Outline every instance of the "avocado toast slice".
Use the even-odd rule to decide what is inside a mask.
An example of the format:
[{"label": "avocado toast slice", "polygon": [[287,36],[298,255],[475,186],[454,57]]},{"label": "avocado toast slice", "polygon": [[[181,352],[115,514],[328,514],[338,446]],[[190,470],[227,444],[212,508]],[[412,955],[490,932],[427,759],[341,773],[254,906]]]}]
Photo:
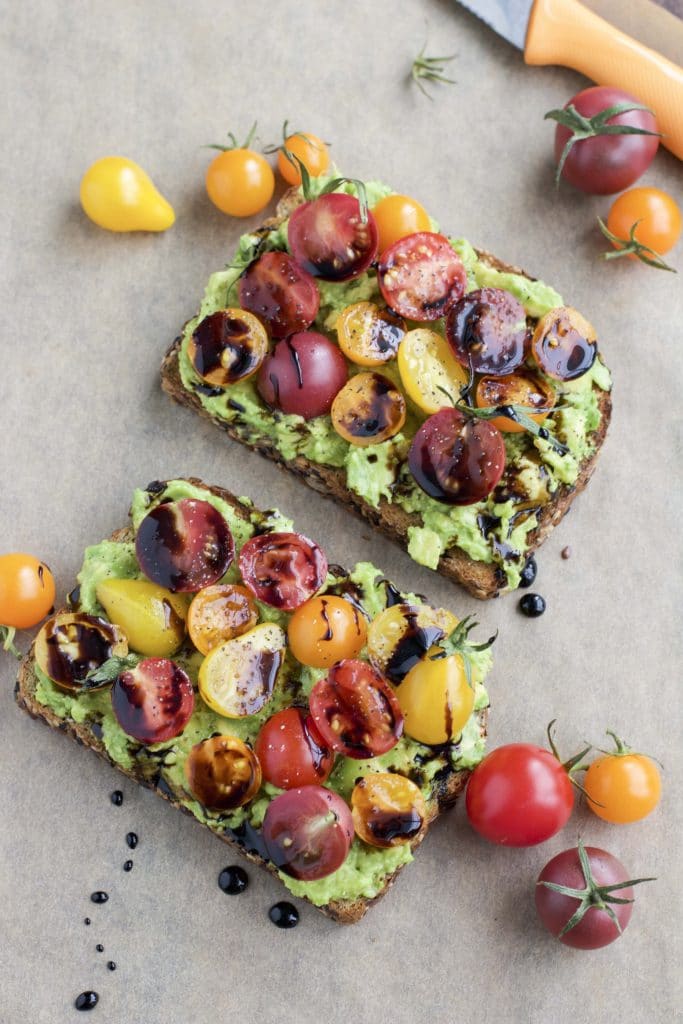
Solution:
[{"label": "avocado toast slice", "polygon": [[[521,433],[505,434],[506,472],[487,500],[466,506],[447,506],[426,495],[415,483],[408,470],[406,453],[412,436],[424,416],[409,403],[407,426],[394,438],[365,448],[349,445],[334,430],[328,415],[308,421],[269,408],[260,396],[253,378],[223,389],[209,387],[200,378],[188,357],[188,344],[197,325],[219,308],[238,305],[237,284],[259,245],[286,251],[288,218],[302,199],[301,191],[291,190],[279,204],[276,216],[259,231],[243,237],[232,265],[211,277],[199,315],[189,321],[162,360],[162,387],[173,399],[208,418],[230,435],[298,476],[312,488],[349,508],[406,548],[413,558],[463,585],[475,597],[485,599],[518,586],[525,560],[539,547],[590,479],[607,432],[611,412],[610,375],[599,355],[585,376],[565,383],[551,380],[558,401],[545,424],[566,451],[562,456],[546,440]],[[563,304],[561,297],[550,287],[483,250],[476,250],[462,239],[451,242],[467,270],[468,288],[493,287],[511,292],[523,305],[531,329],[545,313]],[[345,285],[319,282],[320,310],[312,326],[334,340],[337,317],[347,304],[363,300],[381,301],[373,268]],[[366,184],[370,205],[392,191],[375,182]],[[395,380],[398,372],[386,363],[380,370]]]},{"label": "avocado toast slice", "polygon": [[[194,746],[218,735],[235,735],[251,747],[263,724],[274,710],[305,703],[312,685],[327,673],[299,664],[288,651],[271,700],[261,713],[237,719],[220,716],[196,694],[191,717],[181,734],[159,743],[144,743],[125,733],[112,710],[112,692],[108,687],[74,693],[54,684],[37,663],[35,643],[21,664],[16,692],[17,704],[30,714],[86,745],[131,779],[151,789],[195,819],[251,860],[278,874],[263,843],[261,827],[267,808],[280,790],[265,782],[252,801],[226,814],[203,806],[190,790],[185,765]],[[407,843],[386,848],[372,847],[355,837],[346,860],[338,871],[317,881],[299,881],[280,872],[280,877],[295,895],[308,899],[334,920],[347,924],[360,920],[370,904],[386,891],[424,836],[428,825],[458,798],[471,769],[483,757],[488,703],[483,681],[490,666],[490,651],[473,653],[474,708],[456,741],[438,746],[428,746],[403,735],[387,754],[363,760],[339,755],[326,785],[347,802],[358,778],[379,770],[407,776],[420,790],[426,806],[424,827]],[[141,580],[142,576],[135,549],[135,530],[150,512],[165,503],[188,500],[209,502],[228,522],[239,553],[247,539],[289,529],[292,525],[276,511],[262,512],[223,489],[192,479],[158,482],[135,492],[131,511],[133,526],[118,530],[108,540],[87,549],[78,587],[65,614],[76,612],[105,617],[97,598],[98,587],[113,580]],[[332,564],[321,593],[343,596],[371,619],[402,600],[421,608],[425,599],[398,592],[370,563],[362,563],[349,573]],[[174,657],[196,684],[200,655],[187,640]],[[260,615],[266,622],[286,627],[290,616],[258,603]],[[237,578],[233,565],[226,579]]]}]

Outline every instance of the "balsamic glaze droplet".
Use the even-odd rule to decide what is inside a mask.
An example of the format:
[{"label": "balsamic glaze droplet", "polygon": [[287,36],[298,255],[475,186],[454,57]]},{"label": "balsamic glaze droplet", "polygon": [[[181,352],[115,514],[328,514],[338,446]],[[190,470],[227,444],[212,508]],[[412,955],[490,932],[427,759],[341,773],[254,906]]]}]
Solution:
[{"label": "balsamic glaze droplet", "polygon": [[137,846],[139,841],[138,836],[135,832],[129,832],[126,836],[126,842],[129,848],[133,851]]},{"label": "balsamic glaze droplet", "polygon": [[88,927],[91,923],[91,919],[88,917],[87,916],[84,920],[84,924]]},{"label": "balsamic glaze droplet", "polygon": [[121,806],[123,802],[123,792],[120,790],[116,790],[111,793],[110,799],[113,805],[117,806]]},{"label": "balsamic glaze droplet", "polygon": [[237,895],[243,892],[247,888],[249,880],[247,873],[241,866],[230,866],[223,869],[220,873],[218,879],[219,886],[224,893],[231,895]]},{"label": "balsamic glaze droplet", "polygon": [[110,971],[112,971],[116,970],[117,965],[114,961],[110,960],[109,962],[108,960],[107,966]]},{"label": "balsamic glaze droplet", "polygon": [[281,901],[273,905],[268,912],[270,920],[278,927],[284,929],[290,929],[296,926],[299,922],[299,914],[297,908],[290,903],[285,901]]},{"label": "balsamic glaze droplet", "polygon": [[90,897],[92,902],[98,904],[103,904],[107,902],[109,898],[108,893],[104,891],[94,891]]},{"label": "balsamic glaze droplet", "polygon": [[526,588],[532,585],[536,578],[537,572],[537,564],[535,559],[532,554],[526,561],[521,573],[521,578],[519,584],[520,588]]},{"label": "balsamic glaze droplet", "polygon": [[99,943],[96,946],[96,951],[98,952],[102,952],[104,951],[104,947],[103,944]]},{"label": "balsamic glaze droplet", "polygon": [[546,609],[546,604],[545,600],[541,595],[534,593],[530,593],[525,595],[520,599],[519,606],[521,612],[528,617],[537,617],[543,614]]},{"label": "balsamic glaze droplet", "polygon": [[98,1004],[99,996],[95,991],[84,991],[76,998],[74,1006],[78,1010],[85,1011],[93,1009]]},{"label": "balsamic glaze droplet", "polygon": [[124,872],[129,872],[132,870],[134,861],[129,859],[129,860],[125,861],[123,865],[123,868]]}]

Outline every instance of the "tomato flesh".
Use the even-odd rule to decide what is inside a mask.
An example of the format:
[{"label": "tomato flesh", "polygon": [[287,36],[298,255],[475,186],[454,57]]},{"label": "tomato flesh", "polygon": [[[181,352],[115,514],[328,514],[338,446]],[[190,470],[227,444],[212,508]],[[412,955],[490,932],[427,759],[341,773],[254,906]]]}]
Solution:
[{"label": "tomato flesh", "polygon": [[337,319],[336,328],[340,348],[349,360],[357,365],[368,366],[379,366],[393,358],[405,333],[405,326],[402,320],[389,310],[381,308],[374,303],[367,301],[361,301],[345,308]]},{"label": "tomato flesh", "polygon": [[348,371],[346,362],[338,347],[323,335],[313,331],[305,331],[279,341],[262,365],[257,382],[258,391],[267,404],[287,414],[299,415],[308,420],[329,413],[335,397],[347,381]]},{"label": "tomato flesh", "polygon": [[274,798],[268,807],[263,824],[263,835],[270,860],[278,869],[295,878],[305,881],[311,881],[325,877],[338,869],[346,860],[354,834],[353,821],[349,807],[339,795],[319,785],[312,785],[290,789]]},{"label": "tomato flesh", "polygon": [[193,644],[202,654],[207,654],[220,643],[234,638],[246,632],[258,623],[258,613],[252,594],[244,587],[232,584],[215,584],[199,591],[192,600],[187,615],[187,627]]},{"label": "tomato flesh", "polygon": [[[552,386],[537,375],[522,369],[508,376],[484,376],[478,381],[476,389],[476,405],[480,408],[496,407],[506,405],[521,405],[527,407],[530,418],[538,423],[542,423],[555,403],[555,392]],[[517,422],[504,415],[488,421],[491,425],[504,432],[523,432],[525,428]]]},{"label": "tomato flesh", "polygon": [[350,758],[365,759],[386,753],[395,746],[403,732],[403,717],[396,696],[389,685],[376,670],[362,660],[347,659],[336,664],[325,679],[321,679],[314,685],[309,701],[314,723],[326,743],[334,750]]},{"label": "tomato flesh", "polygon": [[268,337],[262,323],[257,317],[246,311],[238,309],[223,309],[213,313],[203,319],[191,335],[188,346],[188,356],[198,375],[206,382],[218,387],[225,387],[247,378],[256,372],[268,353]]},{"label": "tomato flesh", "polygon": [[332,425],[337,433],[352,445],[361,446],[378,444],[396,435],[404,425],[406,417],[406,404],[404,396],[391,380],[379,373],[364,372],[353,375],[335,397],[331,410]]},{"label": "tomato flesh", "polygon": [[304,708],[292,707],[275,713],[261,728],[255,744],[255,749],[265,780],[282,789],[288,789],[308,785],[324,783],[330,775],[334,762],[334,754],[321,737],[310,714]]},{"label": "tomato flesh", "polygon": [[352,814],[356,834],[367,844],[381,848],[387,848],[415,841],[425,828],[427,815],[424,799],[420,790],[412,781],[399,774],[384,772],[366,774],[355,786],[351,796]]},{"label": "tomato flesh", "polygon": [[184,766],[185,776],[192,795],[206,808],[225,811],[235,809],[251,801],[260,788],[262,780],[261,766],[254,752],[239,738],[227,735],[221,735],[205,739],[191,749]]},{"label": "tomato flesh", "polygon": [[115,681],[111,692],[112,706],[116,719],[124,732],[144,745],[163,742],[178,736],[185,728],[194,710],[194,691],[188,675],[176,663],[164,658],[150,658],[142,661],[133,669],[124,671]]},{"label": "tomato flesh", "polygon": [[368,211],[366,221],[362,222],[359,202],[356,197],[339,193],[330,193],[298,206],[290,216],[288,227],[288,244],[295,261],[308,273],[323,280],[337,282],[350,280],[365,272],[376,257],[378,245],[378,231],[372,214]]},{"label": "tomato flesh", "polygon": [[35,659],[40,668],[59,688],[73,692],[78,691],[85,682],[87,675],[97,669],[111,657],[124,657],[128,652],[128,643],[117,626],[101,618],[83,613],[66,612],[57,614],[46,621],[37,635],[35,643]]},{"label": "tomato flesh", "polygon": [[445,408],[429,417],[418,430],[411,444],[408,457],[409,468],[416,482],[431,498],[448,504],[461,505],[473,504],[486,498],[500,481],[505,465],[505,445],[501,432],[488,421],[472,419],[455,409]]},{"label": "tomato flesh", "polygon": [[285,611],[293,611],[316,593],[324,583],[328,568],[327,559],[318,545],[301,534],[285,532],[274,532],[253,537],[243,545],[239,555],[239,569],[244,582],[258,600]]},{"label": "tomato flesh", "polygon": [[173,592],[193,592],[218,581],[226,572],[234,559],[234,542],[226,521],[213,505],[204,500],[182,499],[178,501],[163,502],[150,511],[139,525],[135,542],[136,556],[141,569],[148,579]]},{"label": "tomato flesh", "polygon": [[463,296],[467,285],[467,275],[462,261],[453,249],[445,236],[431,232],[419,232],[402,238],[382,253],[378,267],[378,281],[381,293],[387,305],[399,315],[408,319],[423,322],[439,319]]},{"label": "tomato flesh", "polygon": [[506,290],[495,288],[484,288],[470,292],[458,301],[449,312],[446,321],[446,335],[457,360],[465,367],[477,373],[499,376],[509,374],[520,366],[525,358],[530,340],[524,307]]},{"label": "tomato flesh", "polygon": [[267,252],[252,263],[240,279],[238,288],[240,305],[260,318],[265,324],[272,338],[282,338],[304,330],[310,326],[318,312],[320,300],[318,289],[313,278],[298,266],[291,256],[283,252]]},{"label": "tomato flesh", "polygon": [[546,314],[539,320],[534,332],[532,343],[533,355],[540,368],[548,375],[559,380],[573,380],[585,374],[592,366],[597,355],[596,332],[590,323],[576,310],[570,307],[559,307]]}]

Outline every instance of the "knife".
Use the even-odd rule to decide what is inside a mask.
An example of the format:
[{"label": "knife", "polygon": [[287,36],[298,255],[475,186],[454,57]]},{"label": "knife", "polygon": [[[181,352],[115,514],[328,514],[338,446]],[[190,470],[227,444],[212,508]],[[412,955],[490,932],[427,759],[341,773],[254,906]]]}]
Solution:
[{"label": "knife", "polygon": [[580,72],[599,84],[617,87],[629,92],[654,111],[663,134],[662,143],[679,158],[683,160],[683,69],[614,27],[576,0],[459,0],[462,4],[509,42],[523,51],[525,62],[531,65],[558,64]]}]

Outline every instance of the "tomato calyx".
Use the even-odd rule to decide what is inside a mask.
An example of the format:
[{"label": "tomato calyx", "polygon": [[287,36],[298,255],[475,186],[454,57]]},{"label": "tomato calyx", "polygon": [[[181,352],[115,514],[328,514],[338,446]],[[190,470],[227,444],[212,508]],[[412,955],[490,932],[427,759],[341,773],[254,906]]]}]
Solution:
[{"label": "tomato calyx", "polygon": [[562,895],[579,900],[579,906],[556,937],[561,938],[579,924],[588,910],[597,909],[606,912],[621,935],[622,928],[611,904],[625,904],[634,903],[633,899],[615,896],[614,892],[645,882],[656,880],[655,876],[619,882],[614,884],[601,886],[597,884],[593,876],[589,858],[582,840],[579,838],[577,846],[579,859],[585,882],[585,889],[577,889],[544,880],[537,881],[537,885],[541,885]]},{"label": "tomato calyx", "polygon": [[301,176],[301,188],[303,196],[305,202],[313,202],[322,196],[336,192],[339,187],[344,184],[352,184],[356,190],[360,213],[360,223],[364,225],[368,223],[369,206],[366,187],[364,182],[360,180],[343,176],[331,179],[320,189],[312,185],[310,173],[302,160],[295,154],[286,150],[287,159],[298,169]]},{"label": "tomato calyx", "polygon": [[423,84],[423,80],[448,84],[456,84],[456,80],[450,79],[445,75],[446,65],[455,59],[457,54],[430,57],[425,55],[426,42],[411,64],[411,78],[423,94],[432,101],[433,97]]},{"label": "tomato calyx", "polygon": [[[455,400],[451,393],[437,384],[437,387],[449,400],[455,409],[472,419],[491,420],[501,417],[510,419],[521,426],[527,432],[547,442],[558,455],[567,455],[569,448],[563,444],[550,432],[546,426],[538,423],[528,414],[528,407],[515,404],[506,404],[498,406],[476,407],[470,404],[469,389],[469,383],[466,388],[462,389],[459,400]],[[541,408],[534,410],[535,414],[554,411],[552,408]]]},{"label": "tomato calyx", "polygon": [[563,762],[554,739],[553,730],[557,719],[553,719],[549,724],[547,728],[547,736],[550,748],[553,755],[558,761],[567,774],[570,782],[585,798],[590,799],[584,788],[574,777],[574,773],[585,770],[588,766],[581,764],[582,760],[592,750],[592,745],[588,745],[577,754]]},{"label": "tomato calyx", "polygon": [[115,681],[123,672],[136,667],[141,659],[139,655],[129,654],[122,657],[114,656],[110,657],[98,667],[87,674],[77,692],[82,693],[99,688]]},{"label": "tomato calyx", "polygon": [[244,142],[240,144],[233,132],[228,132],[227,136],[229,140],[229,145],[207,144],[202,148],[208,148],[224,152],[235,150],[247,150],[255,137],[257,122],[254,121]]},{"label": "tomato calyx", "polygon": [[432,661],[439,660],[454,655],[459,655],[462,660],[468,685],[473,689],[472,676],[472,668],[471,653],[476,652],[481,652],[490,648],[498,637],[498,631],[485,642],[480,644],[474,644],[470,642],[469,637],[470,632],[479,625],[472,615],[468,615],[458,623],[452,633],[439,642],[439,650],[436,654],[428,656]]},{"label": "tomato calyx", "polygon": [[665,262],[660,253],[643,243],[636,237],[635,232],[643,218],[638,219],[631,225],[628,239],[620,238],[611,231],[599,216],[598,223],[602,234],[617,248],[602,254],[602,258],[606,260],[616,259],[626,256],[632,255],[645,264],[661,270],[677,273],[676,269]]},{"label": "tomato calyx", "polygon": [[625,124],[607,124],[610,119],[631,111],[639,110],[654,114],[652,110],[646,106],[632,102],[618,103],[605,109],[590,117],[581,114],[572,103],[564,108],[551,110],[544,115],[544,119],[552,119],[567,128],[571,133],[563,150],[556,170],[555,181],[556,188],[559,188],[563,167],[571,150],[576,143],[596,136],[629,134],[650,135],[661,137],[663,133]]},{"label": "tomato calyx", "polygon": [[649,755],[645,755],[631,747],[613,731],[608,729],[605,734],[612,737],[616,748],[612,750],[608,750],[601,748],[595,748],[601,753],[610,757],[622,757],[632,755],[649,757],[663,767],[659,761]]},{"label": "tomato calyx", "polygon": [[3,649],[14,655],[19,661],[22,657],[22,655],[13,642],[16,634],[16,628],[4,625],[0,625],[0,643]]},{"label": "tomato calyx", "polygon": [[295,154],[291,153],[287,148],[287,142],[294,138],[300,139],[315,149],[321,150],[325,147],[329,147],[333,144],[325,140],[319,143],[310,135],[304,132],[289,129],[289,120],[287,119],[283,122],[282,133],[282,142],[276,145],[271,144],[263,148],[263,154],[270,155],[277,153],[281,153],[296,170],[300,170],[298,165],[299,161]]}]

